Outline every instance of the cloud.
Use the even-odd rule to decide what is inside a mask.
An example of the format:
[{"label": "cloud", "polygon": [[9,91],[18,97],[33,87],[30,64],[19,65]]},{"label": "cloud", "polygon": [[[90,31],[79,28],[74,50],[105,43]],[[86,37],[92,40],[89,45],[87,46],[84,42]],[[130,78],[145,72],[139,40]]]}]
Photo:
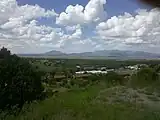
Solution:
[{"label": "cloud", "polygon": [[134,16],[128,13],[123,14],[125,15],[118,16],[114,16],[107,20],[107,21],[99,23],[96,28],[96,31],[100,38],[107,40],[109,39],[111,40],[115,40],[121,44],[129,44],[134,45],[141,44],[145,45],[146,44],[156,44],[160,45],[159,43],[160,31],[160,13],[158,9],[152,9],[151,11],[143,10],[137,10],[137,15]]},{"label": "cloud", "polygon": [[67,32],[71,32],[75,31],[75,30],[80,28],[81,26],[78,24],[74,26],[66,26],[65,28]]},{"label": "cloud", "polygon": [[34,48],[39,47],[40,44],[44,42],[52,41],[52,43],[54,43],[53,40],[58,39],[60,35],[60,33],[59,28],[56,28],[48,27],[44,25],[38,25],[38,19],[44,18],[48,18],[52,17],[53,18],[57,16],[57,12],[56,14],[54,10],[46,10],[37,5],[31,6],[33,5],[29,5],[19,6],[16,1],[17,0],[1,0],[0,3],[0,44],[12,49],[13,48],[19,47],[24,48],[24,47],[30,49],[30,47]]},{"label": "cloud", "polygon": [[[37,5],[24,5],[22,6],[18,5],[16,0],[0,0],[0,47],[4,46],[12,50],[12,52],[19,53],[40,53],[54,49],[59,50],[65,52],[80,52],[100,50],[106,49],[141,50],[149,51],[153,52],[157,51],[160,45],[160,13],[157,9],[153,9],[149,11],[145,10],[137,10],[135,16],[129,13],[125,13],[122,15],[116,16],[106,19],[107,15],[104,9],[103,5],[106,4],[106,0],[90,0],[86,6],[76,5],[75,6],[71,5],[68,6],[65,11],[58,14],[54,10],[47,10]],[[42,23],[43,19],[44,19],[53,23],[52,25],[46,23]]]},{"label": "cloud", "polygon": [[[18,6],[17,2],[15,1],[17,0],[1,0],[0,3],[0,24],[4,24],[6,22],[13,22],[11,21],[16,22],[16,21],[23,22],[27,22],[29,20],[35,19],[41,17],[48,17],[55,16],[57,15],[54,10],[45,10],[45,9],[40,7],[37,5],[34,6],[30,5]],[[9,24],[6,24],[6,27],[11,25],[11,23],[7,23]]]},{"label": "cloud", "polygon": [[106,4],[106,0],[90,0],[88,4],[84,7],[80,5],[78,5],[78,4],[74,6],[70,5],[66,8],[65,12],[60,13],[59,17],[57,17],[56,23],[62,25],[68,25],[66,26],[70,25],[85,24],[86,24],[94,22],[97,22],[102,20],[106,18],[106,11],[105,13],[103,5]]}]

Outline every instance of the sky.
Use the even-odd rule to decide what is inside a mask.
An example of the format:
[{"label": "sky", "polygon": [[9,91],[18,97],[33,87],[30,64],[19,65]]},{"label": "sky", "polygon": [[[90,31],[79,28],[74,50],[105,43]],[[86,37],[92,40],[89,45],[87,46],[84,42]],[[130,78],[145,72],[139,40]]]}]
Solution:
[{"label": "sky", "polygon": [[52,50],[63,51],[61,52],[72,53],[87,52],[101,50],[122,50],[143,51],[157,53],[159,53],[160,49],[160,11],[156,8],[152,8],[140,3],[135,0],[62,0],[0,0],[0,47],[5,47],[9,49],[14,53],[43,53]]}]

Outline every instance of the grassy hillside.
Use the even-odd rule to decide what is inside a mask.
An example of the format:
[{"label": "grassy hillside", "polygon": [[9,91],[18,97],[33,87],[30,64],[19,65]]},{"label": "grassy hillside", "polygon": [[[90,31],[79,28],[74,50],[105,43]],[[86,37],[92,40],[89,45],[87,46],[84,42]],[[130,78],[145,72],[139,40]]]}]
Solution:
[{"label": "grassy hillside", "polygon": [[[126,87],[119,86],[112,88],[106,88],[105,84],[103,83],[99,83],[99,84],[92,86],[88,87],[85,89],[81,89],[63,92],[56,95],[52,97],[38,103],[33,103],[29,105],[29,109],[25,109],[27,106],[27,104],[23,111],[17,116],[8,116],[4,119],[9,120],[107,120],[158,120],[160,119],[160,115],[157,111],[160,109],[151,109],[151,107],[147,105],[145,105],[139,102],[134,100],[135,96],[133,95],[131,99],[129,100],[133,99],[133,101],[131,102],[127,100],[127,97],[123,99],[119,99],[123,96],[126,96],[134,94],[133,93],[132,89],[124,88]],[[154,100],[149,100],[152,101],[154,104]],[[140,98],[139,101],[143,101]],[[127,94],[122,94],[125,93]],[[143,95],[142,93],[141,96]],[[115,100],[112,99],[114,98]],[[147,108],[150,107],[149,109]]]},{"label": "grassy hillside", "polygon": [[[160,61],[115,61],[107,60],[109,61],[89,60],[48,60],[40,60],[30,59],[30,61],[36,70],[40,71],[38,75],[43,74],[41,80],[44,90],[41,95],[42,95],[42,99],[37,99],[33,102],[29,103],[25,103],[20,113],[15,115],[5,110],[0,113],[0,120],[160,120],[160,78],[159,76],[160,68],[157,62]],[[146,62],[150,67],[141,68],[140,70],[135,70],[131,75],[132,70],[125,73],[122,69],[118,69],[118,71],[110,72],[106,74],[91,74],[77,75],[72,72],[69,68],[73,68],[77,65],[109,65],[114,68],[119,68],[120,66],[133,65],[136,63],[140,63]],[[16,108],[14,112],[18,112]]]}]

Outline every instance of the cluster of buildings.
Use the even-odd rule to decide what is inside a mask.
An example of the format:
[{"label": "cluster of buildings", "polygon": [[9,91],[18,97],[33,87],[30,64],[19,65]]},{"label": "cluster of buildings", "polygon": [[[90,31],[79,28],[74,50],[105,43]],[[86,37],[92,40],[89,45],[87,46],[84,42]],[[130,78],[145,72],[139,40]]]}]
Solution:
[{"label": "cluster of buildings", "polygon": [[114,71],[114,69],[107,69],[107,67],[99,67],[95,68],[94,66],[86,66],[82,68],[81,66],[76,66],[77,70],[76,74],[83,74],[87,73],[96,74],[106,74],[110,71]]},{"label": "cluster of buildings", "polygon": [[148,65],[144,64],[137,64],[139,65],[128,66],[124,67],[127,69],[134,70],[138,70],[143,67],[148,67]]},{"label": "cluster of buildings", "polygon": [[136,71],[143,67],[147,67],[149,65],[143,64],[139,64],[135,65],[131,66],[132,65],[123,67],[116,69],[109,69],[105,66],[94,69],[96,68],[94,66],[90,66],[84,67],[83,68],[80,66],[76,66],[77,72],[76,70],[76,74],[84,74],[88,73],[95,74],[106,74],[111,71],[116,71],[114,72],[119,71]]}]

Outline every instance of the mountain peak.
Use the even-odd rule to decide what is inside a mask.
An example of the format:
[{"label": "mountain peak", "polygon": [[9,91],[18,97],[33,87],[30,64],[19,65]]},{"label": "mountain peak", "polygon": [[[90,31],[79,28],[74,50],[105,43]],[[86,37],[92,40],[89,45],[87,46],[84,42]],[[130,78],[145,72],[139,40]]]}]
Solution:
[{"label": "mountain peak", "polygon": [[66,54],[60,51],[53,50],[45,53],[43,54],[47,55],[62,55]]}]

